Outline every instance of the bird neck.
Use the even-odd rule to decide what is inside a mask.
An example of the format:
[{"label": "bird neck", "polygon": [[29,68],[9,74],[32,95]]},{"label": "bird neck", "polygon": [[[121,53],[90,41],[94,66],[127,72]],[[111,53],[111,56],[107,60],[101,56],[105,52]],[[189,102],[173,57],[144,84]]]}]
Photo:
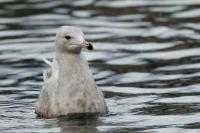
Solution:
[{"label": "bird neck", "polygon": [[70,75],[70,73],[76,73],[80,72],[80,69],[83,64],[83,59],[81,54],[82,53],[78,54],[63,52],[58,52],[60,53],[56,53],[56,59],[58,63],[59,69],[59,75],[66,74]]},{"label": "bird neck", "polygon": [[[89,89],[91,88],[95,88],[95,83],[90,71],[89,68],[87,61],[85,60],[81,54],[72,54],[59,52],[59,53],[56,54],[56,58],[58,66],[59,71],[58,74],[58,85],[59,83],[58,91],[60,95],[65,95],[66,93],[69,94],[73,95],[77,94],[75,93],[80,91],[80,89],[88,84],[90,84],[90,86],[85,87]],[[84,84],[85,83],[87,84]],[[81,86],[83,87],[80,87]]]}]

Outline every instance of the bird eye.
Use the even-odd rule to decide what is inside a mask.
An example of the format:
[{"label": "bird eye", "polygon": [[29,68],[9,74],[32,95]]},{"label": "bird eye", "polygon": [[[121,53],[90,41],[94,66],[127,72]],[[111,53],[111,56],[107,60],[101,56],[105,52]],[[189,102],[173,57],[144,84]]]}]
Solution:
[{"label": "bird eye", "polygon": [[68,35],[64,37],[68,40],[71,39],[71,36]]}]

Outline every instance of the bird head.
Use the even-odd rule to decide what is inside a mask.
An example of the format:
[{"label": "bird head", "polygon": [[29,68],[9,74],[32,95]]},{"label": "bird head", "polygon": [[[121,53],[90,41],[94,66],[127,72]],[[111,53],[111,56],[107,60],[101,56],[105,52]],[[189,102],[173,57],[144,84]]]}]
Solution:
[{"label": "bird head", "polygon": [[93,48],[92,44],[88,42],[84,39],[84,35],[80,28],[69,26],[62,26],[62,27],[58,29],[56,36],[56,48],[62,51],[67,52],[76,53],[80,53],[81,49],[84,48],[89,50],[93,50]]}]

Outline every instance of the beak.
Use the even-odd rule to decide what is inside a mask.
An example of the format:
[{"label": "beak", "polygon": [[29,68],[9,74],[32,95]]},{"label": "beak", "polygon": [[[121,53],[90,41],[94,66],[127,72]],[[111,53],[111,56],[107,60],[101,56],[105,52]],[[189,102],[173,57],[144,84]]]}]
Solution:
[{"label": "beak", "polygon": [[82,48],[85,48],[89,50],[93,50],[93,45],[90,43],[86,41],[83,41],[83,43],[81,45]]}]

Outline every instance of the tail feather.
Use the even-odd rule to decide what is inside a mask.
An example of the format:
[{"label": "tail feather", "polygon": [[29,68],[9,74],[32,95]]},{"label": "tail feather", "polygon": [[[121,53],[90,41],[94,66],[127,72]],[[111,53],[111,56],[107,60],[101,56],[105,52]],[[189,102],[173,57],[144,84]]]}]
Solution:
[{"label": "tail feather", "polygon": [[52,62],[51,62],[45,58],[43,58],[43,61],[50,66],[52,66]]}]

